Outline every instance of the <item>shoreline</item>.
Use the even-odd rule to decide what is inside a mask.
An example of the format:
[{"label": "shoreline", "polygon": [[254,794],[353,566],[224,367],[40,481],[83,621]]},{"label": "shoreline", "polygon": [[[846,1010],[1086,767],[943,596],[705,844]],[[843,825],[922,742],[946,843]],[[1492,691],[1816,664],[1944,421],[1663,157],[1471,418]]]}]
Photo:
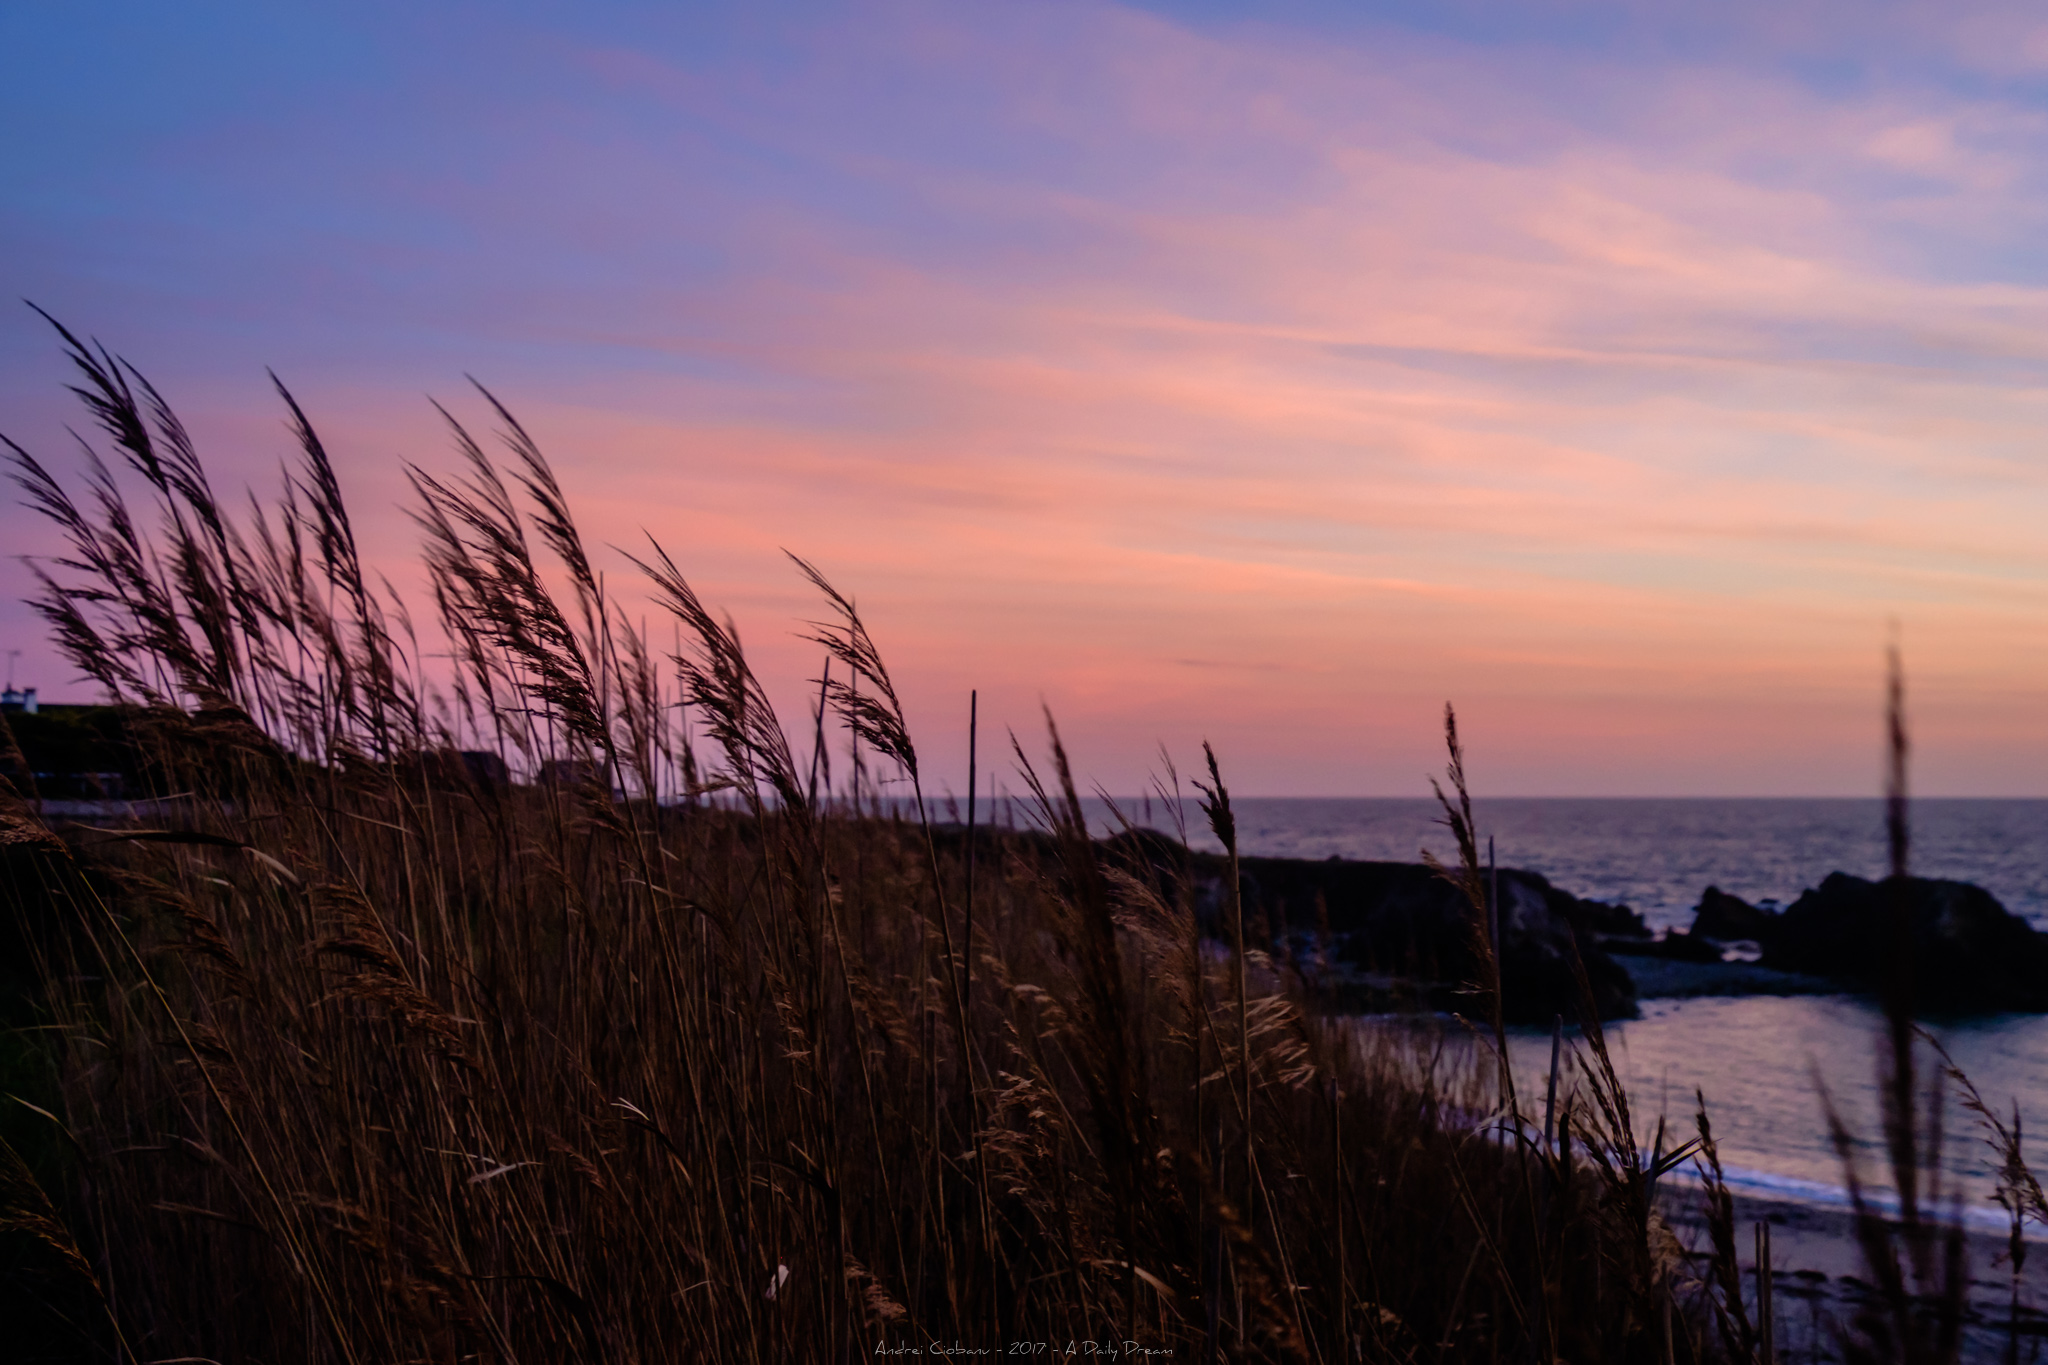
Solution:
[{"label": "shoreline", "polygon": [[1754,963],[1728,961],[1712,963],[1613,951],[1635,986],[1637,1000],[1759,996],[1832,995],[1856,995],[1855,991],[1832,979],[1768,968]]},{"label": "shoreline", "polygon": [[[1839,1331],[1876,1295],[1856,1232],[1854,1211],[1732,1191],[1738,1260],[1742,1263],[1745,1304],[1755,1318],[1754,1225],[1769,1224],[1778,1353],[1785,1359],[1838,1359]],[[2005,1262],[2006,1236],[1965,1226],[1966,1287],[1961,1361],[1993,1362],[2005,1360],[2013,1283]],[[2024,1360],[2048,1337],[2048,1255],[2031,1236],[2021,1282],[2018,1328]],[[1689,1275],[1706,1274],[1710,1242],[1696,1185],[1681,1195],[1676,1191],[1660,1200],[1662,1215],[1685,1250]]]}]

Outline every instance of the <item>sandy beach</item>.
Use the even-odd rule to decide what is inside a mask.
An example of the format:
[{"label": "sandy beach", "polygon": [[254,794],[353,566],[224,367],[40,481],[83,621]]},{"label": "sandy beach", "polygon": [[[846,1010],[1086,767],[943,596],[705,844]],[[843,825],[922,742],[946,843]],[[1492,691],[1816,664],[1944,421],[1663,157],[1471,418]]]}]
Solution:
[{"label": "sandy beach", "polygon": [[[1855,1236],[1853,1215],[1846,1210],[1738,1196],[1735,1201],[1738,1246],[1744,1266],[1746,1302],[1754,1315],[1756,1283],[1752,1253],[1754,1224],[1763,1220],[1770,1224],[1778,1359],[1787,1362],[1841,1360],[1841,1330],[1876,1293]],[[2004,1238],[1974,1230],[1967,1235],[1968,1300],[1961,1360],[1973,1362],[2003,1362],[2008,1352],[2012,1283]],[[2018,1321],[2019,1359],[2024,1363],[2038,1359],[2048,1338],[2048,1245],[2033,1242],[2023,1270]],[[1705,1268],[1708,1239],[1695,1198],[1670,1203],[1666,1213],[1699,1270]]]}]

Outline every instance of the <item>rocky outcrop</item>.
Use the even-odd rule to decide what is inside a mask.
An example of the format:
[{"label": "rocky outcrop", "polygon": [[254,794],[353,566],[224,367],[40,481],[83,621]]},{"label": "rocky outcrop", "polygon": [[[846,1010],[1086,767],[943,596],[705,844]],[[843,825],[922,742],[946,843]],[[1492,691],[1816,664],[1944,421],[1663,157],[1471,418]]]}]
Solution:
[{"label": "rocky outcrop", "polygon": [[1709,885],[1695,911],[1694,922],[1690,931],[1672,928],[1659,937],[1637,939],[1613,938],[1605,941],[1610,950],[1631,957],[1708,965],[1723,963],[1725,945],[1736,943],[1758,943],[1770,931],[1777,916]]},{"label": "rocky outcrop", "polygon": [[[1582,932],[1589,931],[1605,940],[1638,940],[1650,938],[1652,934],[1642,915],[1624,904],[1584,900],[1553,889],[1553,894],[1566,897],[1568,912]],[[1536,873],[1523,874],[1543,881]]]},{"label": "rocky outcrop", "polygon": [[[1427,866],[1405,863],[1247,858],[1240,862],[1248,916],[1262,919],[1270,932],[1282,935],[1327,932],[1340,960],[1359,972],[1414,983],[1420,1002],[1469,1012],[1482,1007],[1467,988],[1481,976],[1473,908],[1463,893]],[[1547,1023],[1556,1015],[1576,1020],[1582,1007],[1574,956],[1582,961],[1597,1013],[1606,1019],[1634,1013],[1635,995],[1628,973],[1596,942],[1596,932],[1642,931],[1641,919],[1625,908],[1578,900],[1533,872],[1503,869],[1498,873],[1500,954],[1505,1017],[1517,1021]]]},{"label": "rocky outcrop", "polygon": [[1631,957],[1645,957],[1684,962],[1715,964],[1724,961],[1724,952],[1719,944],[1696,933],[1688,934],[1685,930],[1671,929],[1661,938],[1609,938],[1603,941],[1609,951]]},{"label": "rocky outcrop", "polygon": [[[1488,1008],[1472,988],[1481,976],[1475,910],[1462,892],[1425,864],[1248,857],[1239,861],[1247,931],[1255,943],[1283,946],[1301,961],[1326,951],[1343,971],[1330,985],[1335,1007],[1358,1009],[1414,1007],[1484,1013]],[[1504,1016],[1511,1021],[1547,1024],[1558,1015],[1575,1022],[1583,1010],[1575,959],[1582,961],[1594,1008],[1601,1019],[1628,1017],[1636,1011],[1636,995],[1629,975],[1600,944],[1607,937],[1648,938],[1642,918],[1627,907],[1580,900],[1532,872],[1503,868],[1498,873]],[[1163,884],[1187,875],[1194,907],[1206,933],[1227,938],[1229,929],[1222,921],[1228,865],[1221,857],[1189,852],[1177,842],[1151,831],[1129,831],[1104,842],[1114,861],[1142,866]]]},{"label": "rocky outcrop", "polygon": [[[1930,1012],[2048,1011],[2048,939],[1971,883],[1924,879],[1877,883],[1836,872],[1780,913],[1709,886],[1689,930],[1654,937],[1629,907],[1581,900],[1528,870],[1503,869],[1498,873],[1503,1012],[1510,1021],[1548,1023],[1554,1015],[1577,1019],[1583,996],[1574,962],[1582,963],[1595,1011],[1603,1018],[1627,1017],[1636,1010],[1637,984],[1614,954],[1627,954],[1649,977],[1683,975],[1680,989],[1652,984],[1654,994],[1777,994],[1880,989],[1894,960],[1910,961],[1917,1006]],[[1352,1009],[1400,1004],[1482,1014],[1487,1007],[1473,988],[1481,974],[1476,915],[1464,894],[1429,867],[1409,863],[1244,858],[1240,865],[1248,930],[1257,942],[1305,948],[1319,939],[1347,969]],[[1162,836],[1144,834],[1107,841],[1165,876],[1192,875],[1195,906],[1210,933],[1220,935],[1227,864],[1211,855],[1191,855]],[[1758,944],[1761,961],[1724,962],[1724,944]],[[1897,955],[1894,914],[1904,913],[1907,952]]]},{"label": "rocky outcrop", "polygon": [[1760,908],[1711,884],[1706,889],[1696,910],[1690,936],[1720,943],[1747,942],[1762,943],[1773,931],[1778,917],[1776,913]]},{"label": "rocky outcrop", "polygon": [[[1918,878],[1872,881],[1835,871],[1782,912],[1772,912],[1709,886],[1696,911],[1691,937],[1722,943],[1749,941],[1760,946],[1762,967],[1825,978],[1851,990],[1882,990],[1896,964],[1905,964],[1917,1007],[1942,1012],[2048,1011],[2048,940],[1982,888],[1966,882]],[[1899,939],[1899,916],[1903,916],[1904,944]]]},{"label": "rocky outcrop", "polygon": [[2008,911],[1984,889],[1965,882],[1915,878],[1870,881],[1836,871],[1767,923],[1761,937],[1763,966],[1824,976],[1865,989],[1879,989],[1898,963],[1909,969],[1915,1004],[1938,1012],[2048,1011],[2048,938]]}]

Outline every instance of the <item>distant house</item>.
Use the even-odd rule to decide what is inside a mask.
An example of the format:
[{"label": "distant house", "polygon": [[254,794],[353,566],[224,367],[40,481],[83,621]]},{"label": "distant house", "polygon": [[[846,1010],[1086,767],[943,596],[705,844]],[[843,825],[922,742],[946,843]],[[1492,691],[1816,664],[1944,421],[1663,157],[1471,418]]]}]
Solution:
[{"label": "distant house", "polygon": [[30,790],[44,799],[116,800],[138,794],[144,785],[137,780],[135,755],[122,711],[115,707],[61,703],[39,704],[35,688],[0,690],[0,712],[26,765],[0,763],[0,774],[27,795]]},{"label": "distant house", "polygon": [[601,783],[603,776],[602,768],[596,761],[588,757],[547,759],[541,763],[538,775],[541,785],[574,786]]}]

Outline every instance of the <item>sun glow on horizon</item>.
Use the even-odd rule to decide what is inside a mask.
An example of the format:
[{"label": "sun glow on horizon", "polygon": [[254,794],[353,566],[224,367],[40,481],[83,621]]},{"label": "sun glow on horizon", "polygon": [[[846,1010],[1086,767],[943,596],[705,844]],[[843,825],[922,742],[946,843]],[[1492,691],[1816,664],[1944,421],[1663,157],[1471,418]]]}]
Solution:
[{"label": "sun glow on horizon", "polygon": [[[979,9],[810,6],[774,21],[622,8],[599,19],[521,8],[474,28],[377,7],[262,20],[244,48],[197,51],[175,86],[150,56],[168,21],[128,6],[112,48],[52,15],[0,16],[0,37],[37,58],[0,103],[12,125],[46,132],[0,149],[0,248],[11,286],[134,360],[183,412],[224,484],[269,488],[284,443],[261,365],[290,382],[335,451],[374,559],[403,584],[413,572],[401,463],[451,459],[423,390],[463,405],[463,373],[482,376],[542,441],[596,544],[631,547],[656,534],[711,602],[731,608],[793,721],[816,663],[793,633],[814,610],[779,551],[796,549],[860,598],[939,767],[962,769],[966,690],[1032,744],[1046,703],[1086,772],[1112,790],[1137,790],[1162,741],[1183,760],[1211,737],[1247,793],[1421,794],[1444,698],[1458,702],[1482,788],[1501,794],[1863,793],[1874,790],[1884,623],[1904,621],[1923,792],[2048,793],[2048,255],[2035,228],[2048,213],[2048,31],[2017,6],[1982,6],[1932,40],[1920,9],[1883,7],[1849,39],[1736,5],[1706,30],[1602,8],[1603,39],[1538,6],[1508,27],[1294,8],[1262,20],[1100,3]],[[62,465],[65,375],[51,335],[24,309],[0,325],[0,431]],[[0,625],[51,681],[60,671],[24,608],[9,602]],[[9,506],[0,536],[15,553],[50,553],[49,529]],[[111,103],[63,126],[54,110]]]}]

